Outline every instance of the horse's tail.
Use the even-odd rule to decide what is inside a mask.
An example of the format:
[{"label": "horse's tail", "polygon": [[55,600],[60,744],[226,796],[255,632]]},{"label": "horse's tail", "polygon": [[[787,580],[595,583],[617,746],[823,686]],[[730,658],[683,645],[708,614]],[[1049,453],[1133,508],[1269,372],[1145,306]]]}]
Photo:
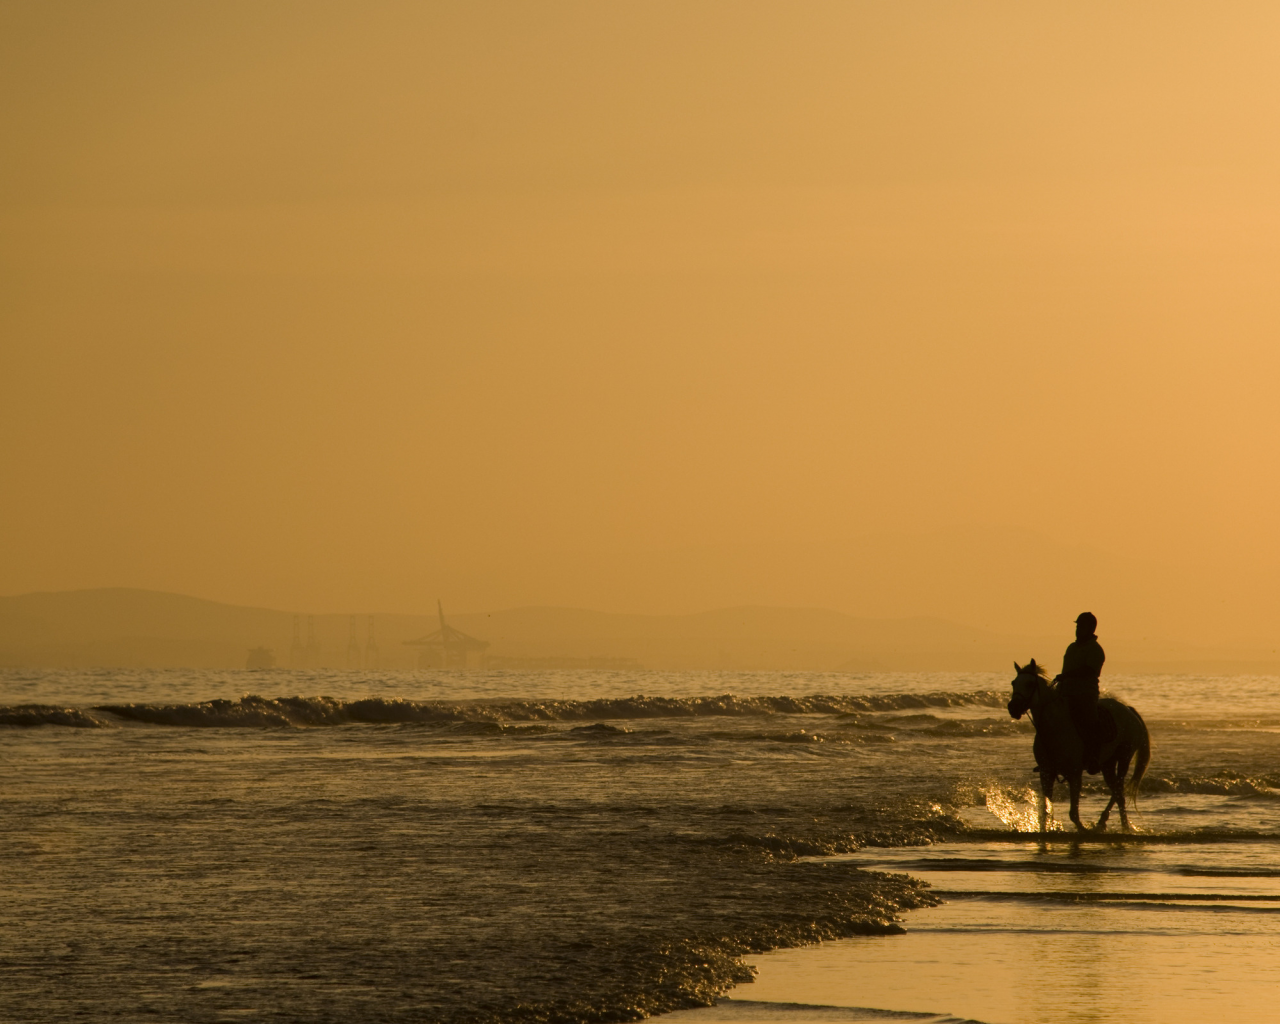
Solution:
[{"label": "horse's tail", "polygon": [[1140,714],[1134,708],[1128,708],[1136,719],[1140,733],[1140,738],[1137,748],[1137,756],[1134,773],[1127,786],[1128,791],[1133,800],[1136,809],[1138,796],[1141,783],[1150,761],[1151,753],[1151,746],[1149,732]]}]

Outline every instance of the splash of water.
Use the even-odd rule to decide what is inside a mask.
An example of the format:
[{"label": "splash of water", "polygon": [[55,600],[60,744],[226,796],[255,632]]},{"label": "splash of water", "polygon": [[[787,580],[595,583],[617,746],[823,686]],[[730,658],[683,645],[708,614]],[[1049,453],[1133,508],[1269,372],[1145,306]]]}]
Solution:
[{"label": "splash of water", "polygon": [[[1029,786],[1020,791],[1013,791],[992,785],[981,790],[987,810],[1014,831],[1025,832],[1035,832],[1040,830],[1038,804],[1040,794]],[[1053,817],[1052,801],[1047,801],[1047,829],[1054,831],[1061,830],[1063,826]]]}]

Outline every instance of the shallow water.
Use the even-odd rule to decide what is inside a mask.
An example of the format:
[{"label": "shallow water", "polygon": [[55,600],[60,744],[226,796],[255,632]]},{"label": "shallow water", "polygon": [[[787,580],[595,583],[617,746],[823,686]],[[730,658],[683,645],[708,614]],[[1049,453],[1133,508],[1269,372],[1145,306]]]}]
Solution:
[{"label": "shallow water", "polygon": [[800,992],[812,1002],[944,1011],[994,1024],[1028,1021],[1275,1021],[1274,994],[1280,990],[1280,879],[1274,842],[1207,843],[1158,841],[1159,833],[1147,833],[1148,842],[1102,844],[1058,838],[1042,847],[1021,842],[941,843],[929,849],[865,851],[849,858],[866,867],[904,870],[933,884],[945,903],[908,914],[906,934],[875,940],[842,940],[811,950],[771,953],[756,959],[760,977],[744,991],[745,999],[787,1001]]},{"label": "shallow water", "polygon": [[[1133,841],[1039,846],[1008,830],[1033,823],[1029,727],[1005,715],[1007,676],[565,672],[419,673],[10,672],[0,676],[0,749],[6,899],[0,909],[0,1010],[5,1019],[293,1020],[592,1020],[707,1003],[736,983],[732,1001],[703,1014],[779,1015],[772,999],[1004,1020],[1121,1020],[1070,995],[1072,950],[1093,968],[1105,960],[1141,977],[1142,1005],[1175,1014],[1215,991],[1249,992],[1274,961],[1280,841],[1279,679],[1126,678],[1109,685],[1145,713],[1156,746]],[[1198,996],[1175,996],[1183,977],[1195,977]],[[1086,814],[1101,810],[1097,789],[1086,794]],[[760,966],[759,981],[746,985],[745,962]]]}]

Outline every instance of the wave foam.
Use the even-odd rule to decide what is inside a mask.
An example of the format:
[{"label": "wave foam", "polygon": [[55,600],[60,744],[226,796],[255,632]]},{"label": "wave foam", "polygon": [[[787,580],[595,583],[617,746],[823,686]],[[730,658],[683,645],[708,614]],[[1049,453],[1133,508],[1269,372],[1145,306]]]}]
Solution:
[{"label": "wave foam", "polygon": [[134,721],[163,725],[198,727],[315,727],[356,723],[449,725],[459,723],[564,722],[666,718],[729,717],[817,714],[840,715],[911,709],[969,706],[1000,706],[1003,695],[990,691],[879,695],[739,696],[731,694],[686,698],[672,698],[641,695],[613,699],[541,701],[534,700],[447,702],[375,697],[347,701],[330,697],[292,697],[268,698],[252,695],[236,700],[214,700],[193,704],[105,704],[92,709]]}]

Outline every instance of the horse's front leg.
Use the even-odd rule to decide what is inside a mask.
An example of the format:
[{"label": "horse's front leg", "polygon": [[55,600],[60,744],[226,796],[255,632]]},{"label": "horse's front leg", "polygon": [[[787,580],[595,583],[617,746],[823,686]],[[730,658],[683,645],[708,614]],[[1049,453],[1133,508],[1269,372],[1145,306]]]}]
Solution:
[{"label": "horse's front leg", "polygon": [[1079,803],[1082,781],[1082,772],[1078,770],[1067,776],[1070,796],[1070,808],[1069,815],[1071,820],[1076,826],[1079,831],[1086,831],[1090,830],[1082,822],[1079,815]]},{"label": "horse's front leg", "polygon": [[1038,820],[1040,833],[1047,833],[1048,806],[1051,801],[1057,775],[1043,772],[1040,775],[1040,793],[1038,803]]}]

